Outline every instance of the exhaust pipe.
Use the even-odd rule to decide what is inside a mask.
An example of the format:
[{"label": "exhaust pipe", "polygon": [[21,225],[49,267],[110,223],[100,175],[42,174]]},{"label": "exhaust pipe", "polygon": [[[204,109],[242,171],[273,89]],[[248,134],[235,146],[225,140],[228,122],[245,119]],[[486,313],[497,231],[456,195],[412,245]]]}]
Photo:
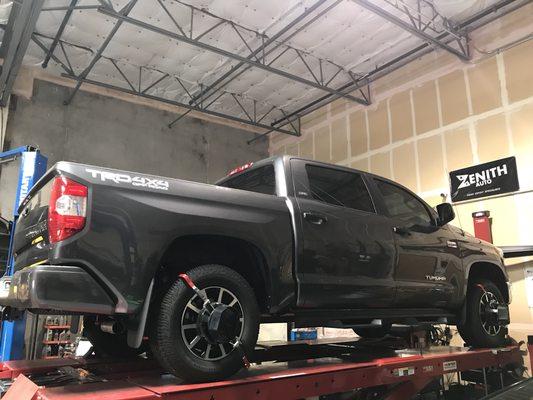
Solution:
[{"label": "exhaust pipe", "polygon": [[123,326],[123,325],[116,321],[109,320],[107,321],[102,321],[100,325],[100,329],[104,332],[111,334],[119,334],[123,332],[124,331]]}]

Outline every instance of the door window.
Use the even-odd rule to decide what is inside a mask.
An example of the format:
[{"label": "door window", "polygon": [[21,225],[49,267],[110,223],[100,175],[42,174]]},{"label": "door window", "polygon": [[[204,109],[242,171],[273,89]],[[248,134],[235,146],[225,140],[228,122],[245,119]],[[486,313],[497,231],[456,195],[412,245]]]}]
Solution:
[{"label": "door window", "polygon": [[419,199],[407,191],[393,184],[381,180],[375,179],[376,184],[384,200],[385,206],[390,217],[396,218],[406,222],[412,225],[425,226],[432,225],[432,219],[427,209]]},{"label": "door window", "polygon": [[255,192],[264,194],[275,195],[276,193],[275,177],[274,166],[270,164],[263,167],[256,168],[242,173],[220,184],[220,186]]},{"label": "door window", "polygon": [[371,198],[364,182],[360,174],[331,168],[317,166],[308,164],[306,168],[311,194],[314,199],[327,203],[363,211],[371,212],[375,212]]}]

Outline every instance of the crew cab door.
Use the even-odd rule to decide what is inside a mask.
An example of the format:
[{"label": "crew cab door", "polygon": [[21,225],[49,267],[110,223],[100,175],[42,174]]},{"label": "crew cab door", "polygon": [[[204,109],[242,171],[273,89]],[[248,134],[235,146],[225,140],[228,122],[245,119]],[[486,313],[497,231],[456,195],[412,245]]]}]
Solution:
[{"label": "crew cab door", "polygon": [[297,159],[291,159],[291,168],[293,176],[297,208],[296,212],[297,240],[296,246],[297,256],[297,277],[299,285],[298,306],[325,308],[332,307],[384,307],[392,305],[394,301],[394,283],[393,279],[394,241],[387,218],[376,212],[363,175],[347,168],[329,166]]},{"label": "crew cab door", "polygon": [[394,273],[397,289],[395,305],[399,307],[444,307],[451,303],[453,299],[458,293],[462,278],[461,270],[462,266],[457,241],[453,232],[448,226],[438,226],[436,213],[432,212],[431,208],[413,193],[391,181],[374,177],[372,181],[377,205],[388,218],[390,231],[394,233],[397,249],[397,256]]}]

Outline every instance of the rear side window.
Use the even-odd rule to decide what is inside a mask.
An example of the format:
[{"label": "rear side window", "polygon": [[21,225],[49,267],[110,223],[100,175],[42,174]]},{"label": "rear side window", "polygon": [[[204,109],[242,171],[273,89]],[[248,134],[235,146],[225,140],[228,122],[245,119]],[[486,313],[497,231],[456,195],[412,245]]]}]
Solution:
[{"label": "rear side window", "polygon": [[320,201],[331,204],[369,212],[375,212],[371,198],[364,182],[360,174],[329,168],[312,165],[306,165],[306,170],[310,187],[310,191],[313,198]]},{"label": "rear side window", "polygon": [[274,165],[266,165],[266,166],[253,169],[242,173],[220,184],[220,186],[249,191],[265,194],[274,195],[276,194]]},{"label": "rear side window", "polygon": [[428,211],[419,199],[407,191],[395,185],[376,179],[375,180],[376,184],[383,198],[388,213],[391,217],[400,219],[413,225],[424,226],[432,225],[432,219]]}]

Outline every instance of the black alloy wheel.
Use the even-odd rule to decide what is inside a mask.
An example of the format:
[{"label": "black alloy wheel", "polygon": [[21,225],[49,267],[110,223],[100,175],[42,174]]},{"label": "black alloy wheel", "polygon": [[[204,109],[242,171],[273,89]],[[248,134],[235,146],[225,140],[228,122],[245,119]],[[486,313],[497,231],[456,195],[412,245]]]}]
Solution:
[{"label": "black alloy wheel", "polygon": [[491,281],[486,279],[480,279],[470,284],[467,293],[465,307],[465,316],[464,321],[458,323],[457,326],[459,333],[467,345],[475,347],[499,347],[507,343],[505,326],[499,321],[498,308],[502,306],[508,307],[498,286]]},{"label": "black alloy wheel", "polygon": [[187,272],[188,277],[200,291],[195,292],[183,279],[179,279],[172,285],[163,298],[157,314],[153,319],[149,339],[153,354],[167,371],[189,382],[206,382],[227,378],[241,369],[244,365],[243,357],[254,350],[259,330],[259,310],[253,289],[243,277],[229,267],[211,264],[197,267]]}]

